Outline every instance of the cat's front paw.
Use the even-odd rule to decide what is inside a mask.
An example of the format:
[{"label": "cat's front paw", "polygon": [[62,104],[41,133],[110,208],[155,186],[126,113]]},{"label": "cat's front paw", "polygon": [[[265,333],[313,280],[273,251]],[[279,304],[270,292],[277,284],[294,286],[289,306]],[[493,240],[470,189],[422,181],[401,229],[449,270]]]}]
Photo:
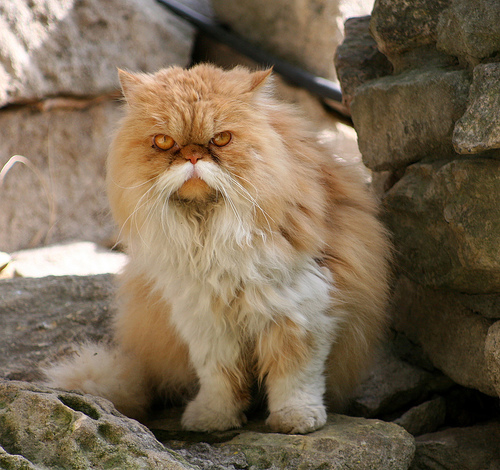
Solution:
[{"label": "cat's front paw", "polygon": [[191,431],[204,432],[223,431],[240,427],[246,423],[247,419],[244,413],[239,410],[229,410],[225,409],[217,410],[212,409],[195,400],[188,404],[182,418],[182,426],[187,430]]},{"label": "cat's front paw", "polygon": [[295,407],[285,407],[280,410],[271,413],[266,422],[270,426],[273,431],[282,433],[295,434],[305,434],[317,430],[325,425],[327,417],[325,407],[321,405],[310,405],[299,408]]}]

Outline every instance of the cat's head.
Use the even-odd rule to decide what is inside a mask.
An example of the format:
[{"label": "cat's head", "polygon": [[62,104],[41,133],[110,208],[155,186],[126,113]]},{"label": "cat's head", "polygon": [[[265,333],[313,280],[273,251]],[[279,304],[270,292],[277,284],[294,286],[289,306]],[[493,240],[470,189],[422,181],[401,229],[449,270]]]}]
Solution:
[{"label": "cat's head", "polygon": [[127,104],[126,113],[112,145],[108,165],[108,190],[112,206],[119,222],[123,222],[139,205],[154,197],[169,200],[176,204],[242,204],[273,189],[277,178],[286,169],[279,158],[268,158],[274,154],[284,154],[282,139],[268,122],[268,110],[272,105],[267,97],[266,86],[271,70],[251,72],[241,67],[228,71],[205,64],[187,70],[177,67],[168,68],[153,74],[135,74],[119,71],[124,96]]}]

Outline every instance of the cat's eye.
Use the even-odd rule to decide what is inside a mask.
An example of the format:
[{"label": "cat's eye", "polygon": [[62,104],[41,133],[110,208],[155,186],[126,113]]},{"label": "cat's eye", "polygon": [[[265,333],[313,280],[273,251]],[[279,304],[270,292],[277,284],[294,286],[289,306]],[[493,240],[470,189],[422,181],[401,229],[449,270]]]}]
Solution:
[{"label": "cat's eye", "polygon": [[176,143],[173,138],[167,135],[162,134],[158,134],[153,137],[153,146],[158,149],[163,150],[168,150],[172,148]]},{"label": "cat's eye", "polygon": [[232,134],[228,131],[224,131],[215,135],[211,140],[211,143],[215,144],[217,146],[221,147],[226,145],[230,142],[232,138]]}]

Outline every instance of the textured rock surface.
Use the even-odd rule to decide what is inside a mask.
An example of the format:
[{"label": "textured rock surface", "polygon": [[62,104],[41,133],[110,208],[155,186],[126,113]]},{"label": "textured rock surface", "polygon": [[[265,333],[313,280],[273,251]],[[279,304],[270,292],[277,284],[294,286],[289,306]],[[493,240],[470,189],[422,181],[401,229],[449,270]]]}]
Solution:
[{"label": "textured rock surface", "polygon": [[0,201],[0,250],[12,251],[48,243],[77,238],[101,242],[112,237],[115,231],[109,212],[105,191],[105,159],[112,131],[121,114],[118,104],[110,100],[85,102],[83,110],[72,107],[81,103],[69,103],[69,107],[59,106],[48,111],[28,108],[12,108],[0,112],[0,126],[2,133],[0,144],[0,169],[14,155],[21,155],[28,163],[16,163],[4,176],[1,188],[2,194]]},{"label": "textured rock surface", "polygon": [[422,346],[424,352],[434,365],[456,382],[466,387],[474,388],[493,396],[497,396],[494,384],[494,377],[490,372],[485,356],[485,344],[489,329],[493,322],[475,313],[462,305],[452,292],[440,291],[422,287],[404,278],[400,278],[395,289],[394,304],[397,309],[394,316],[394,328],[408,336],[410,340]]},{"label": "textured rock surface", "polygon": [[370,16],[349,18],[345,23],[345,37],[342,43],[337,47],[334,59],[335,66],[342,90],[342,97],[344,105],[349,109],[356,89],[362,84],[370,80],[390,74],[392,71],[392,66],[384,55],[378,51],[376,44],[369,31]]},{"label": "textured rock surface", "polygon": [[[397,70],[406,67],[409,60],[405,60],[405,54],[416,49],[425,49],[424,56],[428,57],[435,55],[428,46],[432,46],[436,43],[439,13],[450,4],[452,0],[377,0],[373,8],[370,29],[380,51],[389,58]],[[413,60],[415,55],[409,55]]]},{"label": "textured rock surface", "polygon": [[438,14],[452,2],[449,0],[377,0],[372,11],[371,30],[380,51],[386,55],[403,52],[413,48],[433,43],[437,38],[437,30]]},{"label": "textured rock surface", "polygon": [[76,241],[62,244],[27,250],[12,253],[12,258],[10,265],[15,276],[26,277],[39,277],[73,275],[83,275],[87,276],[96,274],[117,273],[125,266],[128,258],[126,254],[109,250],[90,242]]},{"label": "textured rock surface", "polygon": [[261,420],[250,421],[243,430],[237,430],[209,435],[186,433],[179,429],[179,413],[166,411],[163,418],[148,423],[159,439],[169,447],[185,449],[184,456],[194,464],[199,445],[190,446],[189,442],[207,442],[219,451],[219,455],[225,455],[226,465],[235,463],[228,456],[236,456],[240,463],[244,455],[245,464],[228,468],[261,469],[267,468],[300,469],[345,468],[390,470],[408,468],[412,459],[414,450],[412,437],[399,426],[381,421],[350,417],[339,415],[330,415],[326,427],[309,435],[286,435],[270,433]]},{"label": "textured rock surface", "polygon": [[500,11],[496,0],[475,0],[473,5],[467,0],[453,0],[450,5],[439,17],[437,47],[448,54],[460,57],[475,66],[480,60],[493,56],[500,50]]},{"label": "textured rock surface", "polygon": [[491,325],[487,333],[485,345],[485,358],[488,371],[498,395],[500,396],[500,320]]},{"label": "textured rock surface", "polygon": [[40,378],[39,366],[44,364],[47,359],[52,359],[71,352],[72,343],[106,340],[109,329],[109,321],[113,303],[114,287],[111,274],[96,276],[73,276],[26,279],[20,278],[0,281],[0,329],[2,338],[0,342],[0,377],[32,381]]},{"label": "textured rock surface", "polygon": [[444,376],[426,371],[399,359],[388,347],[382,353],[371,369],[368,376],[359,387],[349,409],[350,414],[367,417],[379,417],[401,409],[406,406],[426,399],[434,393],[445,390],[452,385],[452,381]]},{"label": "textured rock surface", "polygon": [[218,18],[227,23],[239,34],[277,56],[304,67],[311,72],[329,78],[335,77],[332,59],[336,48],[343,38],[343,23],[346,18],[369,14],[374,0],[320,0],[316,1],[288,0],[275,0],[271,2],[264,0],[235,1],[231,0],[213,0],[213,5]]},{"label": "textured rock surface", "polygon": [[0,6],[0,106],[10,103],[60,95],[81,96],[93,96],[114,91],[118,86],[116,67],[135,70],[153,71],[172,63],[184,65],[188,64],[192,38],[192,29],[156,3],[136,0],[101,2],[97,0],[4,0]]},{"label": "textured rock surface", "polygon": [[397,419],[393,421],[407,430],[410,434],[417,436],[435,431],[444,425],[446,416],[446,403],[444,398],[440,397],[435,398],[425,402],[410,409]]},{"label": "textured rock surface", "polygon": [[351,104],[352,117],[358,136],[359,147],[365,164],[371,169],[377,171],[397,169],[425,158],[452,158],[455,154],[451,141],[454,126],[465,110],[470,79],[465,71],[443,68],[426,68],[403,73],[396,76],[389,76],[368,82],[358,88]]},{"label": "textured rock surface", "polygon": [[493,470],[500,468],[500,448],[498,444],[500,440],[500,423],[496,422],[490,424],[473,426],[465,428],[454,428],[436,433],[423,435],[417,438],[417,447],[415,459],[411,466],[411,470],[480,470],[484,469]]},{"label": "textured rock surface", "polygon": [[57,468],[72,469],[107,468],[152,469],[159,468],[171,470],[194,468],[163,447],[149,430],[137,422],[118,413],[110,403],[103,399],[69,392],[61,392],[20,382],[1,381],[0,386],[0,443],[6,454],[0,453],[0,468],[7,468],[15,462],[17,455],[30,462],[37,468]]},{"label": "textured rock surface", "polygon": [[428,286],[452,288],[462,292],[477,293],[500,293],[500,246],[498,242],[500,231],[500,218],[497,211],[500,206],[500,161],[487,159],[475,159],[412,165],[407,168],[404,176],[386,195],[384,199],[388,223],[401,256],[401,264],[405,273],[416,281]]},{"label": "textured rock surface", "polygon": [[456,123],[453,135],[453,143],[456,151],[463,154],[475,154],[487,150],[500,148],[500,119],[498,112],[500,105],[500,63],[491,63],[478,66],[474,68],[473,77],[467,108],[464,114]]}]

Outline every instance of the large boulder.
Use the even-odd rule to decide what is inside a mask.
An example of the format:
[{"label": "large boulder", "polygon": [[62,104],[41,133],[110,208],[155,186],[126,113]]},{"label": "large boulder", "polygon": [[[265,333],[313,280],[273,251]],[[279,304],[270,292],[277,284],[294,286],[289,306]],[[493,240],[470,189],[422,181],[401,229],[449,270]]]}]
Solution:
[{"label": "large boulder", "polygon": [[409,277],[423,285],[455,289],[461,292],[489,294],[500,292],[500,246],[498,242],[500,231],[500,219],[497,214],[500,203],[500,161],[492,159],[465,159],[412,165],[408,167],[404,175],[385,196],[386,219],[393,234],[395,243],[398,248],[402,268]]},{"label": "large boulder", "polygon": [[496,0],[474,0],[473,8],[469,0],[453,0],[440,16],[437,31],[438,35],[437,42],[437,48],[452,56],[456,56],[472,65],[476,65],[485,59],[491,58],[500,51],[500,11]]},{"label": "large boulder", "polygon": [[438,159],[456,156],[451,140],[455,124],[465,111],[470,83],[470,78],[466,71],[447,67],[426,67],[421,69],[407,71],[398,75],[384,77],[369,81],[356,90],[351,106],[352,117],[358,136],[358,141],[365,165],[376,171],[397,169],[426,158]]},{"label": "large boulder", "polygon": [[[116,411],[110,402],[99,398],[75,393],[58,391],[22,382],[10,381],[0,381],[0,446],[5,451],[0,454],[0,468],[37,468],[83,470],[91,468],[158,469],[178,470],[195,468],[160,444],[146,427],[134,420],[127,418]],[[19,466],[13,467],[17,459]]]},{"label": "large boulder", "polygon": [[[380,51],[386,55],[393,64],[396,70],[408,67],[408,61],[404,56],[412,51],[420,49],[425,49],[424,56],[428,59],[429,55],[436,55],[431,52],[437,39],[437,27],[440,13],[450,4],[452,0],[377,0],[373,8],[370,29]],[[409,54],[412,61],[417,57],[413,54]]]},{"label": "large boulder", "polygon": [[494,320],[483,317],[472,308],[468,308],[453,291],[438,290],[423,287],[401,276],[396,284],[394,299],[394,328],[405,335],[414,343],[421,345],[424,353],[435,366],[456,382],[465,387],[473,388],[492,396],[498,396],[497,388],[499,381],[498,373],[500,369],[498,354],[494,352],[498,343],[498,328],[489,332]]},{"label": "large boulder", "polygon": [[189,64],[193,35],[193,29],[154,1],[146,2],[135,0],[100,2],[96,0],[7,0],[0,3],[0,109],[0,127],[3,131],[0,146],[0,185],[2,196],[0,202],[0,251],[11,251],[77,238],[106,244],[115,234],[104,191],[105,158],[112,134],[120,115],[117,67],[150,73],[168,65],[185,65]]},{"label": "large boulder", "polygon": [[0,5],[0,106],[56,96],[94,96],[115,91],[118,87],[116,67],[134,70],[154,71],[169,64],[188,64],[192,40],[192,29],[154,1],[128,0],[124,1],[114,0],[103,2],[96,0],[4,0]]}]

